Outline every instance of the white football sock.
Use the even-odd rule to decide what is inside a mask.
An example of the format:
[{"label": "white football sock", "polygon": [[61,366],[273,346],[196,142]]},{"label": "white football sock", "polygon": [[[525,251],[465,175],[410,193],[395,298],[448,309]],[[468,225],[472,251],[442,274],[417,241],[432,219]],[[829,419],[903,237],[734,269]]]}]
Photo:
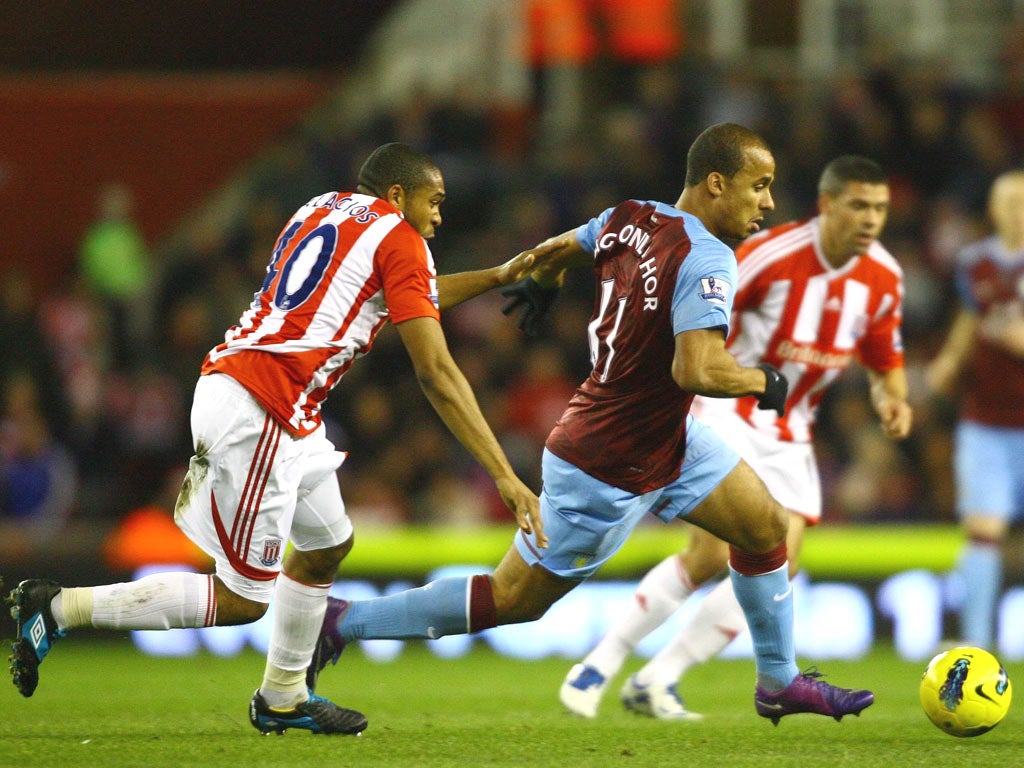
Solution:
[{"label": "white football sock", "polygon": [[300,583],[281,573],[277,578],[273,600],[273,621],[264,676],[260,691],[269,706],[287,710],[308,699],[305,679],[321,629],[327,606],[327,598],[330,585],[311,585]]},{"label": "white football sock", "polygon": [[212,575],[184,572],[166,572],[147,576],[133,582],[82,588],[63,588],[51,604],[55,619],[62,628],[89,625],[99,628],[137,630],[153,630],[212,626],[215,622],[216,608]]},{"label": "white football sock", "polygon": [[607,678],[615,675],[629,656],[644,637],[659,626],[681,606],[693,591],[692,581],[678,555],[672,555],[651,569],[643,578],[637,588],[634,600],[590,654],[582,662],[594,667]]},{"label": "white football sock", "polygon": [[743,611],[735,595],[730,578],[726,578],[719,583],[701,600],[691,620],[678,635],[653,657],[637,674],[637,681],[645,686],[654,683],[665,686],[677,683],[684,672],[692,666],[705,662],[722,651],[746,626]]}]

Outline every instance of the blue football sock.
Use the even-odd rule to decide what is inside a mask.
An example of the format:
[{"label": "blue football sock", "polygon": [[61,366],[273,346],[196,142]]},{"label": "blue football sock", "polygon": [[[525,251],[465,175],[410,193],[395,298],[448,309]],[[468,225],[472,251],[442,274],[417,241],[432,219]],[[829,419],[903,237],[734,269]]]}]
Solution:
[{"label": "blue football sock", "polygon": [[981,648],[992,648],[995,627],[995,611],[1002,580],[1002,549],[995,543],[970,541],[965,546],[959,558],[958,569],[964,583],[964,598],[961,613],[961,631],[964,641]]},{"label": "blue football sock", "polygon": [[469,593],[470,576],[439,579],[418,588],[383,597],[353,602],[344,614],[339,624],[339,632],[345,640],[362,639],[389,639],[436,638],[453,634],[469,633]]},{"label": "blue football sock", "polygon": [[759,685],[769,691],[779,690],[789,685],[800,672],[796,664],[793,634],[793,606],[792,587],[788,578],[788,564],[773,571],[755,576],[745,576],[730,568],[730,575],[736,596],[744,612],[753,643]]}]

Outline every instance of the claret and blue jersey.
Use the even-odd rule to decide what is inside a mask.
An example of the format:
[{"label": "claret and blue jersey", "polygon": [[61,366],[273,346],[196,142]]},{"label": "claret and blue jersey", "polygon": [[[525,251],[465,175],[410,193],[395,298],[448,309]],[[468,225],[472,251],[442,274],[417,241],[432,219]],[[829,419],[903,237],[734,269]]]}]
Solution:
[{"label": "claret and blue jersey", "polygon": [[727,334],[737,267],[731,249],[710,233],[696,217],[660,202],[630,200],[606,211],[578,229],[576,235],[581,246],[594,254],[597,285],[594,310],[588,331],[593,368],[548,439],[547,447],[556,455],[606,483],[639,494],[663,486],[677,478],[686,443],[685,416],[693,396],[677,387],[671,373],[677,333],[719,327]]}]

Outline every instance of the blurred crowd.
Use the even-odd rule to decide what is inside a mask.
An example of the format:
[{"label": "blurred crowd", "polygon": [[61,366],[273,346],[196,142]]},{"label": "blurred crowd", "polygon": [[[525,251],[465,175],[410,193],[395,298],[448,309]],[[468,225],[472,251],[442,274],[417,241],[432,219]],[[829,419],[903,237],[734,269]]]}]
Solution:
[{"label": "blurred crowd", "polygon": [[[904,336],[916,418],[914,436],[897,446],[884,439],[869,404],[864,377],[854,371],[835,386],[823,409],[818,439],[827,522],[950,521],[954,495],[949,470],[950,436],[956,402],[926,397],[920,373],[940,343],[955,308],[950,262],[963,245],[989,232],[984,209],[990,183],[999,172],[1024,164],[1024,39],[1019,28],[1006,39],[999,77],[983,85],[962,82],[940,62],[909,62],[884,47],[825,81],[716,63],[684,34],[644,56],[594,55],[572,65],[576,104],[555,87],[564,73],[541,57],[532,60],[531,99],[515,107],[422,92],[346,125],[320,119],[268,152],[247,176],[245,214],[194,226],[171,247],[143,242],[132,222],[132,191],[116,186],[104,191],[93,228],[83,234],[77,267],[57,288],[35,297],[17,274],[6,275],[0,300],[2,419],[0,426],[0,517],[32,540],[57,535],[68,517],[113,522],[138,506],[154,504],[170,510],[191,452],[188,408],[202,358],[247,306],[262,280],[274,240],[293,211],[318,193],[352,188],[359,163],[380,142],[405,141],[432,154],[444,173],[448,194],[438,235],[430,244],[441,273],[492,265],[629,197],[675,202],[683,185],[686,147],[704,126],[724,120],[745,124],[767,137],[778,163],[773,224],[814,214],[817,176],[829,158],[852,151],[874,158],[890,172],[894,202],[883,241],[906,271]],[[510,522],[488,479],[444,429],[420,393],[396,333],[386,330],[330,397],[325,411],[334,443],[351,455],[339,471],[343,493],[356,525]],[[568,282],[541,335],[528,339],[502,311],[498,293],[470,301],[442,318],[451,347],[518,472],[537,490],[543,439],[590,366],[585,331],[593,299],[589,275]]]}]

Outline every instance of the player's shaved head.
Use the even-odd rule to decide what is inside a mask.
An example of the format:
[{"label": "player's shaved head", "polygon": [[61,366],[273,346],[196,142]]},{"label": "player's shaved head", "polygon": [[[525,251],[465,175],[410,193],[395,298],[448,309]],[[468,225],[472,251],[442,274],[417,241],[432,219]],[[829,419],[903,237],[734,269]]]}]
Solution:
[{"label": "player's shaved head", "polygon": [[995,198],[1004,195],[1020,193],[1024,188],[1024,170],[1012,170],[1004,173],[997,177],[992,186],[990,197]]},{"label": "player's shaved head", "polygon": [[832,160],[825,167],[819,180],[818,188],[819,194],[827,194],[833,196],[839,195],[848,183],[855,182],[876,185],[888,184],[888,179],[882,167],[876,161],[857,155],[843,155]]},{"label": "player's shaved head", "polygon": [[731,179],[745,165],[747,149],[761,148],[770,153],[770,149],[764,139],[752,130],[734,123],[720,123],[707,128],[694,140],[688,152],[685,185],[691,187],[701,184],[711,173],[719,173]]},{"label": "player's shaved head", "polygon": [[382,145],[373,151],[361,167],[357,179],[357,190],[363,193],[382,197],[391,186],[398,185],[408,192],[435,181],[439,173],[439,169],[430,157],[405,144],[396,142]]},{"label": "player's shaved head", "polygon": [[998,235],[1009,249],[1016,250],[1024,246],[1024,170],[1015,170],[1004,173],[997,177],[991,188],[988,206],[989,214]]}]

